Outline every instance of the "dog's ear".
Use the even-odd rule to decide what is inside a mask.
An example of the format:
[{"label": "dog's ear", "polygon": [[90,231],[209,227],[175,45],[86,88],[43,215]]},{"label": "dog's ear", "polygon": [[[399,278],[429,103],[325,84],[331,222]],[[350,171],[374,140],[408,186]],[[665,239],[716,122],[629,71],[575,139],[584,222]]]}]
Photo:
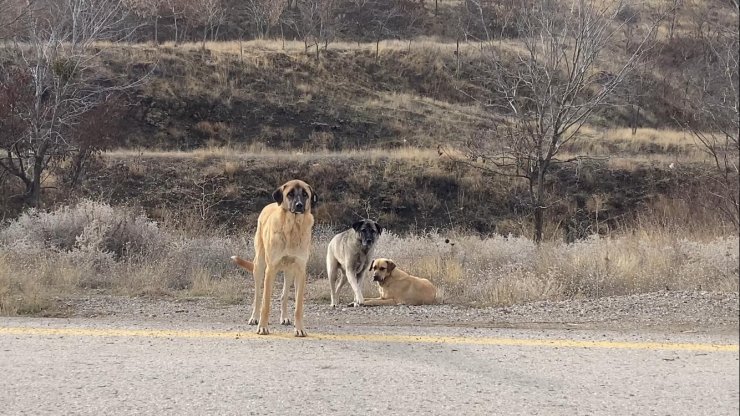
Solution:
[{"label": "dog's ear", "polygon": [[374,266],[375,261],[374,259],[371,263],[368,271],[372,271],[373,270],[373,266]]},{"label": "dog's ear", "polygon": [[389,275],[393,270],[394,270],[396,266],[394,262],[390,260],[387,261],[387,267]]},{"label": "dog's ear", "polygon": [[319,201],[318,196],[310,185],[309,186],[309,190],[311,194],[311,208],[313,209],[317,207],[318,201]]},{"label": "dog's ear", "polygon": [[380,224],[376,223],[375,224],[377,231],[378,235],[381,235],[383,230],[383,228]]},{"label": "dog's ear", "polygon": [[357,232],[359,232],[361,228],[364,223],[364,221],[358,221],[352,224],[352,228]]},{"label": "dog's ear", "polygon": [[281,186],[274,191],[272,195],[273,198],[278,204],[282,204],[283,198],[283,190],[282,186]]}]

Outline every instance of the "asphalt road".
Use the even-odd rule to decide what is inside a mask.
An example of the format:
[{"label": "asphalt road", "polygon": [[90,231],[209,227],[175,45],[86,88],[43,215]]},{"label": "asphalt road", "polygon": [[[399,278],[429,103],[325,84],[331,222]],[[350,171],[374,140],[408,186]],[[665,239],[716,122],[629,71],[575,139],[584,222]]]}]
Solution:
[{"label": "asphalt road", "polygon": [[399,327],[317,328],[304,339],[291,337],[292,328],[273,326],[273,335],[256,336],[253,327],[230,327],[77,319],[0,318],[0,415],[102,415],[115,414],[160,415],[251,414],[302,415],[348,414],[449,415],[499,414],[506,415],[738,415],[739,394],[737,334],[671,334],[586,331]]}]

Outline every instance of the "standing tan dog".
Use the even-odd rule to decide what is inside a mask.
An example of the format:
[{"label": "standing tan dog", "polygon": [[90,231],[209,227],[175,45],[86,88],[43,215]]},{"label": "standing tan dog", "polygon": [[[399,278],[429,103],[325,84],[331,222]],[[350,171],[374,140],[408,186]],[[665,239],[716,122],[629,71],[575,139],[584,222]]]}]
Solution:
[{"label": "standing tan dog", "polygon": [[[269,334],[268,323],[273,285],[277,273],[283,270],[285,277],[281,300],[281,323],[287,325],[291,323],[287,315],[287,296],[291,285],[295,282],[295,337],[306,337],[303,321],[303,308],[306,279],[306,265],[309,258],[311,234],[314,218],[311,212],[318,202],[318,197],[307,183],[300,180],[291,180],[280,187],[273,193],[274,203],[267,205],[260,214],[254,241],[255,249],[254,263],[233,255],[232,260],[238,265],[253,273],[255,280],[255,291],[252,314],[249,320],[250,325],[259,324],[257,334],[264,335]],[[260,314],[257,320],[258,310]]]},{"label": "standing tan dog", "polygon": [[373,260],[369,269],[373,274],[373,280],[377,282],[379,287],[380,297],[376,298],[365,299],[364,304],[369,306],[392,305],[404,304],[407,305],[416,305],[433,304],[437,302],[438,291],[435,287],[429,280],[413,276],[396,267],[395,263],[391,260],[383,258]]}]

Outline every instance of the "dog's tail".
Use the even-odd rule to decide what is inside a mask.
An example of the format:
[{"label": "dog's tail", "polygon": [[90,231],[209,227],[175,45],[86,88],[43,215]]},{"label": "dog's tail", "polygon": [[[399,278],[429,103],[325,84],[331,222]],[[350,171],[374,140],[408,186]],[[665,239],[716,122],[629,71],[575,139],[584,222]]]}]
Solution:
[{"label": "dog's tail", "polygon": [[254,263],[250,261],[246,260],[243,259],[238,256],[232,256],[231,259],[235,264],[247,270],[248,272],[253,273],[254,269]]}]

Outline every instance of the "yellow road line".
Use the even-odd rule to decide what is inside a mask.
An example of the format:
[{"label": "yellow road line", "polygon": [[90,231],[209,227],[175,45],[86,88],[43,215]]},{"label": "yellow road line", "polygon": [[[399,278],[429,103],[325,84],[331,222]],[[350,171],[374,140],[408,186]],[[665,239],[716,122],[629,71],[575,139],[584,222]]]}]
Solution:
[{"label": "yellow road line", "polygon": [[611,341],[595,341],[560,339],[501,338],[483,337],[435,336],[360,334],[329,334],[311,333],[308,338],[294,338],[291,333],[275,333],[268,336],[260,336],[253,332],[182,330],[132,329],[104,328],[99,329],[83,328],[14,327],[0,327],[0,335],[72,336],[109,337],[191,338],[218,339],[237,339],[333,341],[395,343],[453,344],[458,345],[518,346],[535,347],[619,349],[636,350],[672,350],[722,352],[739,352],[738,344],[680,343]]}]

